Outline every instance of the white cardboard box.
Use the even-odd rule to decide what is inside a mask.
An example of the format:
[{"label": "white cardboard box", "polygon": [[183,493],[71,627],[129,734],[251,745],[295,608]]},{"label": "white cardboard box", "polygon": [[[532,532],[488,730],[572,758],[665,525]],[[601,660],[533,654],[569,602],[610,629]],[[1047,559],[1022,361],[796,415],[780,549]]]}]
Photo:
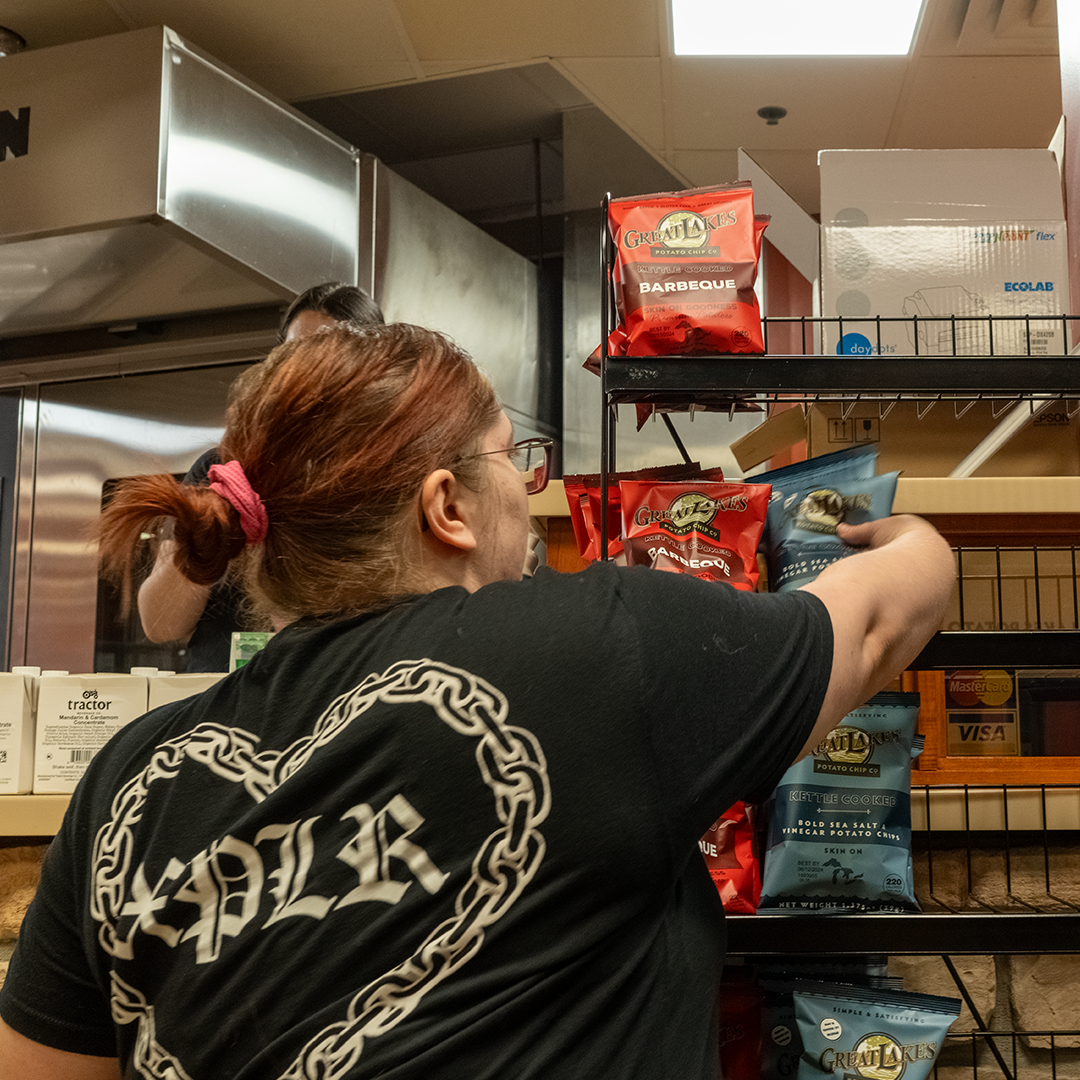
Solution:
[{"label": "white cardboard box", "polygon": [[156,674],[149,677],[148,708],[153,709],[161,705],[178,701],[207,690],[217,682],[226,677],[227,673],[208,673]]},{"label": "white cardboard box", "polygon": [[34,714],[33,703],[34,677],[28,675],[0,671],[0,794],[28,794],[32,788],[34,753]]},{"label": "white cardboard box", "polygon": [[[879,324],[869,321],[844,323],[843,352],[850,354],[974,355],[991,352],[990,330],[984,316],[1054,316],[1068,309],[1068,266],[1061,178],[1054,152],[1048,149],[970,149],[966,150],[821,150],[818,156],[821,186],[821,276],[822,316],[858,319],[880,316],[898,320]],[[996,354],[1065,354],[1065,338],[1061,321],[1045,318],[994,324],[992,350]],[[838,352],[839,325],[824,325],[824,352]]]},{"label": "white cardboard box", "polygon": [[86,674],[82,675],[43,675],[38,682],[38,692],[33,790],[35,794],[65,794],[73,792],[91,759],[110,737],[127,724],[147,711],[148,681],[145,676],[122,674]]}]

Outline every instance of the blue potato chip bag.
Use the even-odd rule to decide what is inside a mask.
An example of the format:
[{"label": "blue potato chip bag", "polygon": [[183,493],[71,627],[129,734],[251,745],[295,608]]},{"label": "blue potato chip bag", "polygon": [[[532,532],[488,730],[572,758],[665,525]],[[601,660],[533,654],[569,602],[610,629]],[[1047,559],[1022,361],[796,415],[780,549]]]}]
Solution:
[{"label": "blue potato chip bag", "polygon": [[960,1000],[892,990],[843,985],[809,984],[794,989],[795,1018],[802,1045],[797,1080],[822,1080],[823,1076],[840,1080],[846,1076],[877,1080],[925,1080],[931,1073],[951,1023],[959,1016]]},{"label": "blue potato chip bag", "polygon": [[856,551],[837,536],[838,523],[859,524],[891,515],[898,473],[875,475],[877,449],[870,445],[818,457],[754,477],[753,483],[771,484],[772,488],[761,545],[768,569],[768,587],[771,592],[790,591],[815,579],[828,565]]},{"label": "blue potato chip bag", "polygon": [[847,715],[808,756],[788,768],[764,807],[769,820],[759,912],[773,909],[791,913],[828,912],[918,912],[912,873],[910,791],[911,764],[918,745],[916,730],[919,707],[918,693],[884,692]]},{"label": "blue potato chip bag", "polygon": [[797,1072],[803,1048],[795,1018],[794,989],[798,985],[845,983],[877,988],[903,990],[902,979],[886,976],[887,958],[880,958],[880,963],[865,963],[837,958],[830,962],[799,957],[784,957],[782,968],[758,968],[758,978],[762,991],[761,1050],[759,1080],[790,1080]]}]

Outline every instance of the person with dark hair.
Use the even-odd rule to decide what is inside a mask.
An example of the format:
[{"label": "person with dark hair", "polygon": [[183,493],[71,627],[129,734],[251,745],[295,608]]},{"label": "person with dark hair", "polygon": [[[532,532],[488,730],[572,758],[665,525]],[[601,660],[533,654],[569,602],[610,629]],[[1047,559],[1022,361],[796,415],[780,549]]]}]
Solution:
[{"label": "person with dark hair", "polygon": [[[241,593],[227,578],[199,584],[182,575],[174,565],[175,544],[169,535],[160,539],[153,569],[138,589],[137,604],[144,635],[152,642],[186,641],[187,672],[216,672],[228,669],[232,633],[245,628]],[[338,282],[327,282],[314,286],[297,296],[281,316],[279,341],[290,341],[328,327],[343,325],[356,327],[384,323],[380,307],[364,289]],[[207,485],[209,467],[218,462],[218,447],[204,452],[191,467],[182,482],[192,485]]]},{"label": "person with dark hair", "polygon": [[313,332],[321,327],[339,324],[357,326],[381,324],[385,321],[380,307],[365,289],[337,282],[327,282],[312,287],[295,298],[282,315],[279,328],[279,340],[283,342]]},{"label": "person with dark hair", "polygon": [[955,576],[950,548],[926,521],[904,516],[840,530],[859,550],[793,593],[755,594],[685,576],[598,562],[580,574],[520,574],[528,527],[528,495],[546,484],[548,440],[518,442],[489,384],[467,356],[441,335],[407,325],[328,330],[283,345],[240,378],[209,488],[178,484],[170,475],[126,479],[101,515],[100,552],[106,573],[122,579],[141,531],[159,515],[175,520],[176,566],[193,582],[211,582],[235,564],[252,599],[280,631],[249,663],[202,694],[154,710],[120,731],[92,760],[48,855],[0,996],[0,1080],[179,1077],[249,1080],[324,1078],[616,1080],[716,1080],[719,1074],[718,987],[724,951],[723,907],[697,847],[700,836],[735,801],[768,792],[789,765],[909,663],[941,623]]}]

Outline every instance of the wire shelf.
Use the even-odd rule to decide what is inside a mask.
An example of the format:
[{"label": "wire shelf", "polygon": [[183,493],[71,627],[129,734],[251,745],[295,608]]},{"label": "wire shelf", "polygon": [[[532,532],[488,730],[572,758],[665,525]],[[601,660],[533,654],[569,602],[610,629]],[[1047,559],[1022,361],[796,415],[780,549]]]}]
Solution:
[{"label": "wire shelf", "polygon": [[[912,790],[913,822],[922,826],[911,833],[917,898],[924,912],[991,914],[1080,914],[1080,781],[1076,784],[1044,784],[1019,787],[1004,785],[937,785]],[[1080,949],[1080,921],[1073,946]]]},{"label": "wire shelf", "polygon": [[958,1080],[962,1077],[978,1080],[980,1076],[1016,1080],[1073,1080],[1080,1072],[1080,1028],[1055,1030],[995,1030],[949,1031],[933,1073],[935,1080]]},{"label": "wire shelf", "polygon": [[1048,546],[958,546],[953,549],[956,557],[958,581],[955,615],[958,628],[970,630],[1035,630],[1080,629],[1080,590],[1077,577],[1077,549],[1076,545]]},{"label": "wire shelf", "polygon": [[[974,314],[880,316],[765,316],[761,319],[764,353],[781,352],[806,356],[823,350],[825,341],[836,341],[833,352],[868,359],[902,355],[968,358],[972,356],[1069,356],[1070,330],[1076,329],[1080,316],[1048,313],[1012,315]],[[904,330],[909,350],[898,350],[885,339],[898,336],[885,331]],[[782,348],[770,350],[770,338]]]},{"label": "wire shelf", "polygon": [[1060,401],[1071,415],[1080,410],[1080,364],[1075,356],[974,355],[952,358],[906,355],[877,357],[782,354],[727,354],[710,357],[610,357],[604,362],[602,374],[606,404],[650,403],[660,407],[689,407],[708,394],[710,411],[764,410],[770,404],[837,402],[853,405],[863,402],[877,404],[882,418],[900,401],[916,401],[920,420],[939,402],[989,402],[998,416],[1013,405],[1028,402],[1035,408]]},{"label": "wire shelf", "polygon": [[1078,550],[1076,545],[1036,545],[1028,546],[954,546],[959,581],[944,625],[949,629],[935,636],[911,666],[916,670],[964,667],[1080,668],[1080,584],[1078,580]]},{"label": "wire shelf", "polygon": [[828,941],[830,952],[847,956],[883,953],[894,955],[980,955],[995,951],[1017,954],[1080,953],[1080,778],[1076,784],[1036,784],[1019,788],[1006,785],[943,785],[915,789],[912,794],[912,856],[915,893],[922,911],[908,914],[806,914],[762,912],[728,918],[730,955],[811,955],[821,950],[821,941]]}]

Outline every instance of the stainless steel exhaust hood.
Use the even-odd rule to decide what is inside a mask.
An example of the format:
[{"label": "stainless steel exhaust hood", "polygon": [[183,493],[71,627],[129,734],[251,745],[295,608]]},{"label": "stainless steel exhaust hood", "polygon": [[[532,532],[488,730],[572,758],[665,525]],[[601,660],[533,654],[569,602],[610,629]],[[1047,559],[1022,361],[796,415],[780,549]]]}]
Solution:
[{"label": "stainless steel exhaust hood", "polygon": [[360,156],[353,148],[194,48],[167,28],[159,27],[4,57],[0,62],[0,337],[279,302],[324,279],[356,282],[359,262]]}]

